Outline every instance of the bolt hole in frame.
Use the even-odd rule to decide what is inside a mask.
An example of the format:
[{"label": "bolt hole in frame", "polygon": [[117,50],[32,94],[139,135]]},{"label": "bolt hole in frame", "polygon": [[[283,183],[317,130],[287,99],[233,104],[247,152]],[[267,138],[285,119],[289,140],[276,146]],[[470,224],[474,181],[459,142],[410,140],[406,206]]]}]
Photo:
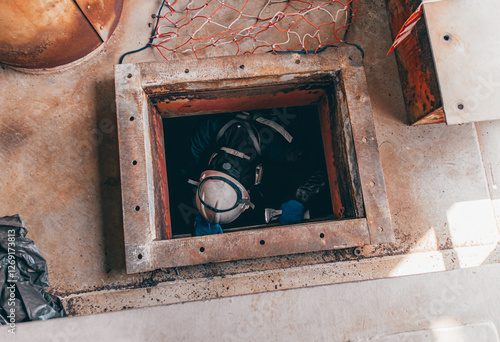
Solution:
[{"label": "bolt hole in frame", "polygon": [[444,33],[443,32],[442,37],[443,42],[448,43],[452,41],[452,37],[451,34],[448,33]]},{"label": "bolt hole in frame", "polygon": [[[360,53],[354,47],[344,47],[299,57],[295,54],[229,56],[195,60],[116,65],[115,76],[122,189],[123,215],[127,273],[136,273],[161,268],[172,267],[355,247],[371,244],[389,243],[394,241],[384,180],[362,60]],[[319,117],[333,211],[333,219],[287,226],[264,227],[202,237],[173,238],[163,124],[163,118],[183,117],[295,106],[316,106]],[[138,161],[132,166],[130,160]]]}]

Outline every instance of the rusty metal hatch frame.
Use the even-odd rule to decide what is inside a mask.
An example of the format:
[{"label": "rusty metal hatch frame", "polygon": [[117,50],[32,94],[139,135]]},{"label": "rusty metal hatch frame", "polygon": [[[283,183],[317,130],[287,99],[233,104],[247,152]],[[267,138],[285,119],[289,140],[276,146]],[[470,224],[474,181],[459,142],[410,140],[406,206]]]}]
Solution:
[{"label": "rusty metal hatch frame", "polygon": [[[349,46],[308,55],[289,54],[271,55],[267,54],[223,57],[185,61],[116,65],[115,76],[126,258],[127,273],[136,273],[162,268],[328,250],[393,242],[394,240],[385,185],[361,55],[355,48]],[[316,104],[320,115],[332,200],[342,204],[335,212],[335,220],[239,231],[209,236],[172,239],[170,221],[167,179],[162,124],[162,116],[182,116],[301,105]]]}]

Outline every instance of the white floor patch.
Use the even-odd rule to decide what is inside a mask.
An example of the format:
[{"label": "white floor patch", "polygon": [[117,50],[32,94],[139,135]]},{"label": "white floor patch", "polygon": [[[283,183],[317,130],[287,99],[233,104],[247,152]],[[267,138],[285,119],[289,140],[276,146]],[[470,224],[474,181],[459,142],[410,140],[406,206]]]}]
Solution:
[{"label": "white floor patch", "polygon": [[422,342],[477,342],[481,341],[488,342],[498,342],[499,340],[497,329],[492,322],[486,322],[443,328],[438,328],[430,330],[425,330],[403,333],[381,337],[377,337],[368,339],[356,340],[352,342],[411,342],[415,341]]}]

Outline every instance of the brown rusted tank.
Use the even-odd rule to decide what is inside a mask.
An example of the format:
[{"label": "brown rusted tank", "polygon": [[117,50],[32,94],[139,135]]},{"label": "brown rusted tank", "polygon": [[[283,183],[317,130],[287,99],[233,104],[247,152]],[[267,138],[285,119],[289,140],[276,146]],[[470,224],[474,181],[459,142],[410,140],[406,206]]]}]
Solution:
[{"label": "brown rusted tank", "polygon": [[34,69],[40,69],[53,68],[73,62],[87,55],[106,42],[116,28],[122,11],[123,0],[0,0],[0,62],[11,66]]}]

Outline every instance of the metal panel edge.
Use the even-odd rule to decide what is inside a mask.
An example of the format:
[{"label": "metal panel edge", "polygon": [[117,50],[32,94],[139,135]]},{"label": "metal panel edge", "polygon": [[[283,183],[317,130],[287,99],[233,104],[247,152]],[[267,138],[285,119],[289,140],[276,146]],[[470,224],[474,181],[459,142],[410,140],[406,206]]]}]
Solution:
[{"label": "metal panel edge", "polygon": [[[259,80],[268,77],[277,77],[281,78],[286,75],[284,82],[296,76],[311,74],[336,72],[341,69],[336,50],[331,49],[318,54],[310,54],[305,57],[299,54],[294,53],[273,55],[272,57],[264,54],[258,55],[230,56],[214,57],[191,60],[175,60],[168,63],[161,62],[143,63],[137,64],[141,71],[143,89],[166,84],[175,89],[175,84],[182,84],[180,91],[185,91],[186,87],[195,91],[196,82],[216,82],[219,88],[225,89],[224,80],[245,80],[250,78],[254,79],[255,86],[259,86]],[[264,59],[261,63],[255,62]]]},{"label": "metal panel edge", "polygon": [[150,209],[155,204],[151,202],[152,197],[151,190],[148,184],[152,181],[151,176],[148,172],[148,162],[150,162],[147,137],[145,128],[147,117],[147,97],[140,85],[140,73],[138,68],[132,64],[115,66],[116,105],[117,111],[118,134],[120,157],[120,168],[122,191],[122,203],[127,273],[135,273],[151,269],[152,264],[150,254],[151,243],[155,235],[153,215]]},{"label": "metal panel edge", "polygon": [[384,176],[375,131],[371,106],[361,54],[355,47],[347,47],[339,50],[339,56],[342,64],[341,74],[345,90],[356,152],[367,221],[370,234],[371,244],[390,243],[395,241],[391,223],[390,213]]},{"label": "metal panel edge", "polygon": [[336,249],[366,245],[370,242],[366,219],[355,219],[353,220],[330,221],[292,225],[206,236],[169,240],[155,241],[153,245],[154,268],[163,268],[237,260],[249,259]]}]

